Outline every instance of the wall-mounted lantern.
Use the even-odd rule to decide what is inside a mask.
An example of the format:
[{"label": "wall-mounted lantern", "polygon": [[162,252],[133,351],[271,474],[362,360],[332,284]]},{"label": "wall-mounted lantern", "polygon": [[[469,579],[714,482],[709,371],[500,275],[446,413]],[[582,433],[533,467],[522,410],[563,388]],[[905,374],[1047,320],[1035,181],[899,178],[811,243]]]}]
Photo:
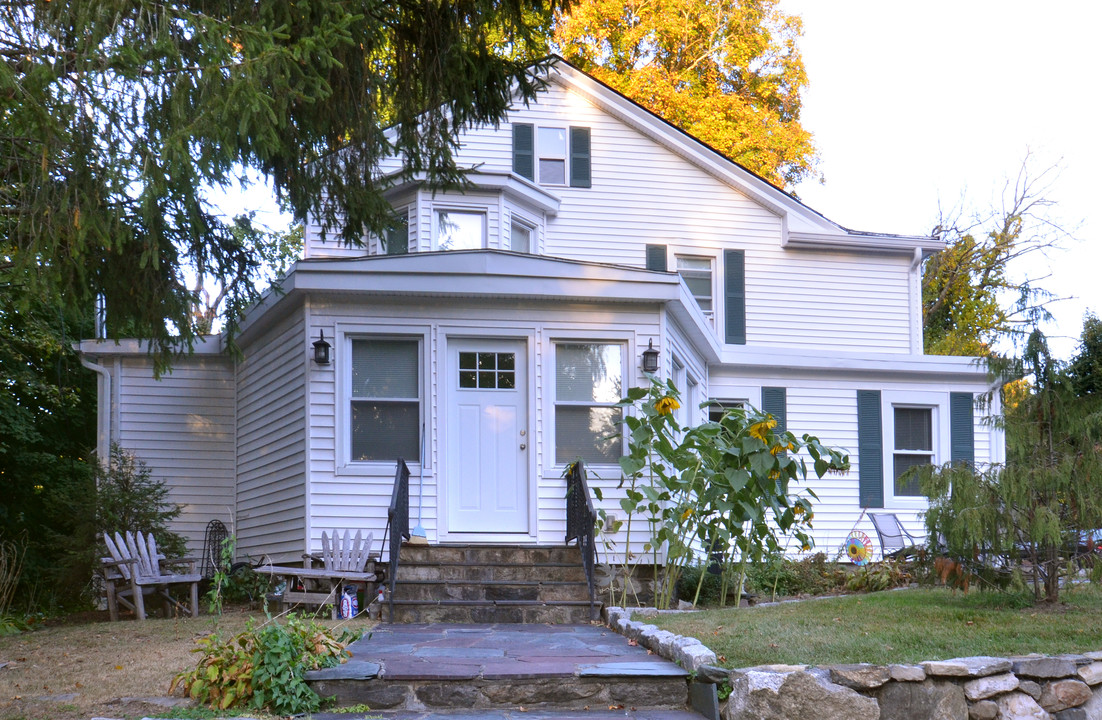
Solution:
[{"label": "wall-mounted lantern", "polygon": [[313,341],[314,359],[315,363],[319,365],[326,365],[330,364],[331,358],[331,347],[324,337],[324,331],[320,330],[320,340]]},{"label": "wall-mounted lantern", "polygon": [[659,351],[653,348],[653,340],[649,341],[648,349],[644,350],[642,354],[642,368],[645,373],[652,374],[657,373],[659,366]]}]

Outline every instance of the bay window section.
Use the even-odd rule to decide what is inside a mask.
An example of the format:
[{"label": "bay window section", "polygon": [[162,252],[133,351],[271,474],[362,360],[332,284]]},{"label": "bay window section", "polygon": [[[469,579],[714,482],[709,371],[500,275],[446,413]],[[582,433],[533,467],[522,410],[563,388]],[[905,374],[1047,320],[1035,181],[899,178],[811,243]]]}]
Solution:
[{"label": "bay window section", "polygon": [[365,338],[352,340],[350,457],[351,461],[380,461],[393,462],[398,456],[412,460],[419,457],[420,439],[420,348],[418,339]]},{"label": "bay window section", "polygon": [[621,409],[616,406],[622,397],[623,387],[623,347],[618,344],[592,343],[560,343],[555,345],[556,361],[555,419],[555,461],[559,464],[567,464],[579,458],[590,464],[617,464],[622,453]]},{"label": "bay window section", "polygon": [[893,460],[894,492],[895,496],[921,496],[918,479],[914,474],[905,475],[911,468],[934,463],[933,427],[933,408],[894,407],[894,443]]},{"label": "bay window section", "polygon": [[458,250],[481,249],[485,246],[486,224],[486,215],[481,212],[450,210],[441,210],[436,213],[436,246],[438,250]]}]

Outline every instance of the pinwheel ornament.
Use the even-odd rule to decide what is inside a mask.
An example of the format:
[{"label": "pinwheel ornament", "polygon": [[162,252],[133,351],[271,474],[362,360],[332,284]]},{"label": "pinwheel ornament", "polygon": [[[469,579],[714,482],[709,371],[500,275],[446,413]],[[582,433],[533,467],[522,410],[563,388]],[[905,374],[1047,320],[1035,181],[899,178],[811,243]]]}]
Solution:
[{"label": "pinwheel ornament", "polygon": [[852,563],[859,566],[866,565],[871,558],[873,550],[871,539],[865,533],[858,531],[854,531],[849,534],[846,543],[846,553]]}]

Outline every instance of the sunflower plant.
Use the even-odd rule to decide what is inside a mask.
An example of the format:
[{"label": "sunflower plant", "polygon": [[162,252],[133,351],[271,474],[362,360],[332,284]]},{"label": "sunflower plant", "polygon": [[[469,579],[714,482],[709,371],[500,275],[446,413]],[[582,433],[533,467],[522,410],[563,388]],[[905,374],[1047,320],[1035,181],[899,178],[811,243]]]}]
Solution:
[{"label": "sunflower plant", "polygon": [[811,550],[814,492],[793,486],[807,478],[809,467],[817,477],[849,470],[849,455],[823,445],[816,437],[805,434],[801,437],[778,428],[776,418],[752,408],[729,408],[718,421],[708,421],[694,427],[682,427],[674,412],[682,400],[672,381],[653,380],[648,388],[632,388],[622,402],[628,434],[628,451],[620,460],[624,536],[622,604],[627,605],[631,570],[643,560],[632,555],[632,534],[642,522],[646,538],[641,546],[653,565],[656,604],[661,607],[671,603],[682,570],[705,554],[724,568],[723,599],[729,583],[737,577],[737,589],[741,593],[747,562],[758,562],[767,553],[783,552],[782,538],[796,541],[803,550]]}]

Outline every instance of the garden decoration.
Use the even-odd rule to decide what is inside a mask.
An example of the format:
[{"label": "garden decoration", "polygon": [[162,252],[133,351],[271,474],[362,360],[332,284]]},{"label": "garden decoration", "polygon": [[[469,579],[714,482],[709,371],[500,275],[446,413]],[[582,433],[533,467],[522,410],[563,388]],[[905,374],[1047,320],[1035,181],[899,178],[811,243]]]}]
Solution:
[{"label": "garden decoration", "polygon": [[858,531],[853,531],[847,536],[846,547],[846,553],[852,563],[859,566],[865,566],[869,561],[872,554],[872,543],[870,539],[864,532]]}]

